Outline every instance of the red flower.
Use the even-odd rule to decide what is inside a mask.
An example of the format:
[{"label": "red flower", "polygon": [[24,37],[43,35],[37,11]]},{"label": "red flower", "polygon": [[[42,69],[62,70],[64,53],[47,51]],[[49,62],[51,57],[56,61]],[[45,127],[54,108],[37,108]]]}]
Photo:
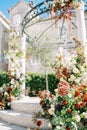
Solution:
[{"label": "red flower", "polygon": [[67,112],[69,115],[71,113],[71,109],[68,109]]},{"label": "red flower", "polygon": [[67,103],[66,100],[63,100],[62,103],[64,105],[68,104]]},{"label": "red flower", "polygon": [[42,124],[42,120],[38,120],[37,122],[37,126],[39,126],[39,128]]},{"label": "red flower", "polygon": [[76,108],[79,108],[80,106],[77,102],[75,105]]},{"label": "red flower", "polygon": [[12,92],[12,88],[11,87],[7,87],[7,90],[6,91],[10,94]]},{"label": "red flower", "polygon": [[41,99],[40,104],[42,107],[43,102]]},{"label": "red flower", "polygon": [[85,103],[83,102],[79,104],[81,105],[79,106],[84,107],[85,105]]},{"label": "red flower", "polygon": [[66,130],[70,130],[70,126],[66,126]]},{"label": "red flower", "polygon": [[54,96],[51,94],[48,96],[51,98]]}]

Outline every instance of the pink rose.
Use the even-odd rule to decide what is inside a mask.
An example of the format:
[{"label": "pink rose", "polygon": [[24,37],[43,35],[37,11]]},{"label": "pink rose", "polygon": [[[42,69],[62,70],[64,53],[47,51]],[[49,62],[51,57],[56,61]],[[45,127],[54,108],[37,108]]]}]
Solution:
[{"label": "pink rose", "polygon": [[62,96],[69,94],[70,90],[70,88],[69,84],[65,81],[60,81],[58,84],[58,93]]}]

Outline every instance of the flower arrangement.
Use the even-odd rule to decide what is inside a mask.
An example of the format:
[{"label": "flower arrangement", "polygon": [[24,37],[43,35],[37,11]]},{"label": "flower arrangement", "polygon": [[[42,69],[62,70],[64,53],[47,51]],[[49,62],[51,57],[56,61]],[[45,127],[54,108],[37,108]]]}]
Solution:
[{"label": "flower arrangement", "polygon": [[52,4],[51,5],[51,14],[53,12],[57,14],[59,17],[60,18],[70,18],[72,15],[73,10],[79,7],[80,6],[80,2],[79,2],[75,0],[53,0]]},{"label": "flower arrangement", "polygon": [[9,75],[9,76],[11,80],[8,84],[3,84],[0,88],[0,107],[2,110],[5,109],[10,109],[11,105],[11,101],[15,100],[16,99],[14,98],[19,96],[21,91],[19,86],[21,82],[20,83],[20,78],[16,78],[16,76],[14,76],[10,75],[10,72]]},{"label": "flower arrangement", "polygon": [[[58,14],[59,14],[59,18],[66,17],[72,15],[72,10],[78,8],[80,6],[80,2],[79,2],[75,0],[53,0],[52,4],[51,5],[51,12],[54,12]],[[60,13],[58,13],[58,12],[59,12]]]},{"label": "flower arrangement", "polygon": [[82,45],[81,45],[79,41],[74,38],[75,42],[77,43],[76,52],[77,52],[75,55],[71,54],[70,57],[70,61],[71,62],[67,63],[68,59],[65,59],[63,55],[59,56],[56,68],[56,76],[59,80],[58,87],[59,88],[55,90],[55,94],[53,94],[46,90],[42,91],[39,92],[39,96],[41,99],[40,104],[43,110],[43,112],[39,113],[39,116],[44,117],[49,120],[49,124],[50,128],[48,129],[57,130],[81,130],[86,128],[87,129],[87,90],[87,64],[85,63],[84,54],[83,55],[84,49]]}]

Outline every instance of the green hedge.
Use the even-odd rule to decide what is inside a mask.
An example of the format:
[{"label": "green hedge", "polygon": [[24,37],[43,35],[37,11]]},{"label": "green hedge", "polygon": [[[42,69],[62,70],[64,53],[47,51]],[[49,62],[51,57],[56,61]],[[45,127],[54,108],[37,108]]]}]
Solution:
[{"label": "green hedge", "polygon": [[[39,90],[46,90],[46,78],[45,74],[32,73],[28,73],[26,79],[26,87],[29,87],[30,89],[30,94],[28,95],[33,96],[34,95],[33,93],[34,91],[36,95],[37,94]],[[50,90],[53,94],[54,90],[55,89],[57,88],[58,80],[59,79],[56,79],[54,74],[48,74],[48,78],[49,92]],[[4,84],[8,84],[10,81],[11,80],[7,72],[0,72],[0,87]]]},{"label": "green hedge", "polygon": [[7,72],[0,72],[0,87],[4,84],[8,84],[9,83],[11,79],[9,77]]},{"label": "green hedge", "polygon": [[[39,90],[46,90],[46,78],[45,74],[30,73],[28,73],[28,74],[28,75],[26,79],[26,86],[29,87],[30,87],[31,94],[32,96],[32,91],[35,91],[37,94]],[[57,88],[58,80],[59,79],[56,79],[54,74],[48,74],[48,78],[49,92],[50,90],[53,94],[54,90],[55,89]]]}]

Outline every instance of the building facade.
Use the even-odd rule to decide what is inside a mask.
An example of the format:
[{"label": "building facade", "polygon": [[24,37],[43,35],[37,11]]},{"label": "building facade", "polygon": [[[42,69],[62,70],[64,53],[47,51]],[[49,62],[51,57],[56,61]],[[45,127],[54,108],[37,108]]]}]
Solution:
[{"label": "building facade", "polygon": [[[26,29],[27,33],[30,37],[34,38],[34,41],[31,43],[30,42],[30,41],[26,43],[26,50],[27,52],[27,48],[31,45],[30,44],[35,44],[35,46],[37,49],[41,47],[39,46],[42,46],[44,50],[49,46],[49,48],[51,55],[48,56],[52,58],[52,56],[58,54],[58,48],[61,47],[66,48],[64,49],[71,48],[75,47],[75,45],[73,41],[70,33],[73,32],[71,33],[75,36],[77,36],[77,32],[76,17],[73,17],[73,22],[71,32],[70,30],[71,22],[66,20],[63,25],[63,20],[59,20],[56,22],[55,23],[55,19],[51,19],[50,14],[49,17],[44,19],[44,18],[37,17],[35,20],[37,21],[36,23],[31,26],[27,28]],[[25,16],[31,8],[30,3],[31,2],[25,2],[24,0],[20,0],[19,2],[8,10],[10,17],[9,22],[10,20],[10,24],[8,26],[11,28],[15,28],[18,33],[19,36],[23,35],[22,34],[22,22]],[[43,72],[42,66],[43,56],[42,57],[42,58],[34,54],[34,55],[29,53],[29,58],[30,59],[26,58],[26,73],[27,71],[36,72]],[[4,42],[3,38],[1,38],[1,43],[3,42],[3,44],[1,44],[0,43],[1,52],[0,50],[1,55],[3,55],[3,51],[6,47],[7,49],[7,44],[4,45],[4,44],[6,41]],[[85,14],[86,24],[87,22],[87,13],[85,10]],[[3,66],[5,60],[0,60],[3,61],[2,66]],[[87,29],[87,23],[86,25],[86,31]],[[0,24],[1,27],[3,25],[1,24]],[[63,30],[62,30],[62,26],[63,26]],[[5,34],[6,33],[2,34],[5,35]],[[3,28],[4,30],[4,25]],[[61,29],[62,31],[61,33]],[[5,37],[4,35],[3,37]],[[36,38],[36,42],[35,40]],[[44,57],[46,57],[45,55]],[[2,45],[2,48],[1,46]],[[45,54],[45,51],[44,52]]]},{"label": "building facade", "polygon": [[8,64],[7,60],[6,62],[4,51],[8,49],[7,39],[8,35],[9,27],[9,22],[7,18],[0,12],[0,70],[7,70]]}]

